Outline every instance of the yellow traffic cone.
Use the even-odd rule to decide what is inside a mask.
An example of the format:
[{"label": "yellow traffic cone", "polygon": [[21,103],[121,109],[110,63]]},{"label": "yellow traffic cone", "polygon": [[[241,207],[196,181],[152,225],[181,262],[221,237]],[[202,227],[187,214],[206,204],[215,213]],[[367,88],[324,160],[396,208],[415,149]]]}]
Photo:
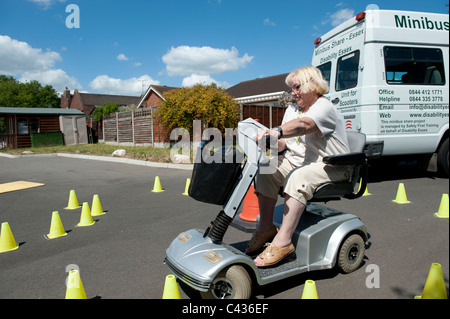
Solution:
[{"label": "yellow traffic cone", "polygon": [[0,253],[6,252],[18,249],[19,247],[16,242],[12,233],[8,222],[4,222],[1,226],[0,239]]},{"label": "yellow traffic cone", "polygon": [[305,283],[303,292],[301,300],[302,299],[318,299],[318,296],[315,283],[313,280],[307,280]]},{"label": "yellow traffic cone", "polygon": [[97,194],[93,196],[92,206],[91,215],[92,216],[97,216],[104,215],[105,213],[102,208],[99,198],[99,197]]},{"label": "yellow traffic cone", "polygon": [[436,217],[443,218],[449,218],[449,198],[448,194],[443,194],[442,197],[438,212],[436,213],[435,214]]},{"label": "yellow traffic cone", "polygon": [[181,195],[189,195],[188,191],[189,189],[190,183],[191,181],[189,177],[186,181],[185,192]]},{"label": "yellow traffic cone", "polygon": [[441,265],[438,263],[433,263],[431,266],[425,285],[423,292],[421,296],[415,296],[415,299],[447,299],[446,289]]},{"label": "yellow traffic cone", "polygon": [[88,203],[86,202],[84,202],[80,219],[80,223],[76,226],[80,227],[89,226],[95,224],[95,222],[92,217],[89,207]]},{"label": "yellow traffic cone", "polygon": [[70,190],[70,194],[69,198],[68,205],[65,209],[69,210],[73,210],[82,207],[79,204],[74,190]]},{"label": "yellow traffic cone", "polygon": [[164,192],[163,188],[162,190],[160,179],[159,176],[156,176],[154,183],[154,187],[152,191],[153,192]]},{"label": "yellow traffic cone", "polygon": [[58,211],[54,211],[52,214],[51,224],[50,228],[50,232],[45,237],[48,239],[52,239],[64,236],[68,235],[67,234],[64,230]]},{"label": "yellow traffic cone", "polygon": [[404,183],[400,183],[398,187],[398,191],[396,197],[396,199],[392,201],[395,202],[399,204],[404,204],[411,203],[411,202],[407,200],[407,196],[406,195]]},{"label": "yellow traffic cone", "polygon": [[79,272],[76,270],[71,270],[69,273],[67,281],[67,287],[66,292],[65,299],[87,299],[87,298],[81,279]]},{"label": "yellow traffic cone", "polygon": [[176,277],[173,275],[168,275],[165,280],[165,284],[163,294],[163,299],[181,299],[181,298],[176,280]]},{"label": "yellow traffic cone", "polygon": [[[368,190],[368,186],[366,185],[365,191],[362,196],[368,196],[372,195]],[[358,192],[360,191],[361,187],[361,181],[359,184]]]}]

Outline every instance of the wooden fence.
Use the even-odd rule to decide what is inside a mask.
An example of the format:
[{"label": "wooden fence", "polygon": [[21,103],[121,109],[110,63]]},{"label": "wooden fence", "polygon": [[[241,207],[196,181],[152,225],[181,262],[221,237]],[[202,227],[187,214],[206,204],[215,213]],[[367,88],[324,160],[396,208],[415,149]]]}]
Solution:
[{"label": "wooden fence", "polygon": [[285,108],[279,107],[273,107],[258,105],[244,104],[241,108],[241,120],[244,120],[249,117],[254,119],[258,119],[260,123],[269,128],[281,125],[285,110]]},{"label": "wooden fence", "polygon": [[[106,116],[103,120],[103,134],[104,142],[108,144],[114,144],[127,146],[140,145],[149,145],[157,147],[170,147],[170,132],[167,131],[153,114],[154,109],[150,108],[144,108],[131,111],[112,114]],[[241,108],[241,120],[251,117],[255,119],[259,119],[260,123],[268,127],[273,127],[281,124],[285,109],[284,108],[253,105],[243,105]]]},{"label": "wooden fence", "polygon": [[170,141],[165,129],[160,124],[157,118],[154,118],[152,108],[145,108],[126,112],[122,112],[108,115],[103,120],[103,136],[105,143],[109,144],[126,145],[148,145],[161,147],[165,147]]}]

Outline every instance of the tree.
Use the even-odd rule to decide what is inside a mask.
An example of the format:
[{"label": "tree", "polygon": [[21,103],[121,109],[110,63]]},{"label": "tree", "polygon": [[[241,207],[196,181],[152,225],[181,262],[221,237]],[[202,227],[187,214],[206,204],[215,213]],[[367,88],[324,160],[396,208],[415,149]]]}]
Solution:
[{"label": "tree", "polygon": [[185,88],[172,90],[165,92],[163,96],[165,100],[160,106],[156,112],[156,114],[162,123],[168,130],[172,130],[176,128],[184,128],[192,134],[193,124],[193,120],[201,120],[205,127],[213,127],[217,128],[223,133],[226,128],[235,128],[239,120],[239,107],[235,102],[233,98],[222,89],[217,88],[215,85],[204,86],[199,84],[191,88]]},{"label": "tree", "polygon": [[101,121],[105,115],[107,115],[113,113],[119,112],[119,103],[114,103],[108,102],[103,105],[95,108],[91,115],[95,121]]},{"label": "tree", "polygon": [[0,75],[0,107],[16,107],[51,108],[60,108],[60,99],[57,93],[53,87],[49,85],[43,86],[37,81],[34,80],[26,83],[22,83],[10,76]]}]

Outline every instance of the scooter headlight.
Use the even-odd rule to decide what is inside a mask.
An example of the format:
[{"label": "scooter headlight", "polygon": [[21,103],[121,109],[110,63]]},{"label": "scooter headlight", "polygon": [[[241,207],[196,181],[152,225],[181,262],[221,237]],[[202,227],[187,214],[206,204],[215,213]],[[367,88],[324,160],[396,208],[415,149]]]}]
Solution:
[{"label": "scooter headlight", "polygon": [[178,237],[177,239],[179,239],[177,240],[183,243],[188,242],[191,238],[191,236],[189,234],[185,233],[181,233]]},{"label": "scooter headlight", "polygon": [[222,259],[222,256],[216,252],[211,250],[211,251],[206,252],[203,256],[205,259],[214,264],[218,262]]}]

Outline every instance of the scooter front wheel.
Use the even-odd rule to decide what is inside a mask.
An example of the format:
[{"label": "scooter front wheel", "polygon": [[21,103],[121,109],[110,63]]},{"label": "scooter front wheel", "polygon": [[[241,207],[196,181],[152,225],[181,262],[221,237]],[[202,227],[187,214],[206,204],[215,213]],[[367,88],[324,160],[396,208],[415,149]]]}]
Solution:
[{"label": "scooter front wheel", "polygon": [[337,265],[340,271],[347,274],[352,272],[359,268],[363,260],[365,251],[365,244],[363,238],[357,234],[353,234],[346,239],[341,246],[338,256]]},{"label": "scooter front wheel", "polygon": [[220,271],[213,281],[210,288],[207,292],[200,292],[202,299],[250,299],[252,292],[252,283],[249,275],[245,268],[239,265],[233,265],[228,267],[227,267]]}]

